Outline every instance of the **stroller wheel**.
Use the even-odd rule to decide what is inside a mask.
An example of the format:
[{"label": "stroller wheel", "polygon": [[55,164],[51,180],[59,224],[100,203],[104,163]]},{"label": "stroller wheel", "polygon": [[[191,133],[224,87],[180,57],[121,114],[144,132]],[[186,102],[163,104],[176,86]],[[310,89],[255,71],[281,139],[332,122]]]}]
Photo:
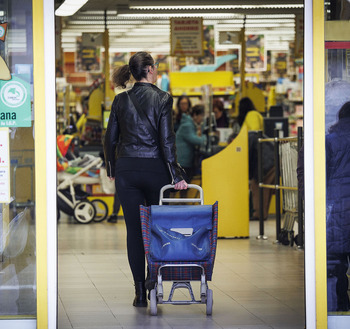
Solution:
[{"label": "stroller wheel", "polygon": [[74,218],[80,223],[85,224],[91,222],[95,216],[96,212],[96,211],[92,203],[86,200],[80,202],[75,206],[74,211]]},{"label": "stroller wheel", "polygon": [[108,214],[108,207],[106,203],[103,200],[99,199],[95,199],[90,202],[94,205],[96,213],[94,219],[93,217],[93,221],[97,222],[101,222],[107,218]]}]

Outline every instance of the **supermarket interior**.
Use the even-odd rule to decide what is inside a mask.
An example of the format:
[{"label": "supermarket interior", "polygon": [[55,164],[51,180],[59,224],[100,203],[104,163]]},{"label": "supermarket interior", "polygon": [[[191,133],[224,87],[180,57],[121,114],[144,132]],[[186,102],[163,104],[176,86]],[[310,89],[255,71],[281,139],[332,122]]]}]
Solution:
[{"label": "supermarket interior", "polygon": [[[104,177],[89,177],[93,183],[82,184],[81,198],[87,198],[95,207],[97,214],[87,216],[65,202],[70,192],[63,175],[67,170],[59,160],[58,215],[58,254],[59,328],[189,328],[302,328],[305,324],[304,301],[303,230],[297,189],[296,162],[302,139],[303,113],[303,82],[304,30],[303,1],[266,1],[265,6],[251,0],[248,4],[225,1],[151,1],[123,0],[99,2],[90,0],[74,15],[56,16],[56,53],[57,141],[63,159],[68,148],[79,159],[103,157],[103,137],[106,131],[113,101],[124,89],[115,87],[111,81],[114,70],[128,62],[132,55],[139,51],[148,51],[159,65],[156,86],[173,96],[173,114],[175,133],[179,128],[180,102],[185,101],[192,109],[199,105],[204,107],[204,121],[199,129],[207,134],[207,144],[196,148],[197,169],[190,182],[203,187],[205,204],[219,203],[218,252],[212,286],[215,302],[213,317],[202,319],[204,309],[158,307],[158,320],[148,319],[148,312],[130,309],[132,290],[122,288],[131,283],[125,255],[125,227],[122,208],[114,215],[115,187]],[[273,150],[277,146],[270,139],[276,137],[281,144],[281,173],[271,175],[270,184],[280,180],[289,190],[278,190],[265,196],[268,200],[268,215],[259,221],[260,213],[254,214],[253,201],[249,191],[248,158],[248,131],[239,124],[240,99],[250,98],[263,119],[261,134],[271,146],[270,162],[278,161]],[[197,190],[189,190],[187,197],[198,197]],[[150,312],[154,315],[155,309],[151,299]],[[233,258],[228,257],[232,250],[238,251]],[[211,315],[211,310],[207,303],[206,313]],[[81,230],[78,223],[88,223]],[[216,115],[219,106],[222,116]]]},{"label": "supermarket interior", "polygon": [[[57,135],[74,134],[75,151],[81,155],[90,154],[99,156],[102,151],[102,138],[106,130],[113,98],[124,89],[114,88],[111,79],[114,69],[126,64],[136,51],[150,52],[155,62],[159,62],[157,86],[173,96],[174,123],[175,129],[179,112],[179,102],[185,94],[192,107],[203,104],[207,122],[213,122],[216,127],[208,124],[209,135],[216,135],[208,139],[204,150],[200,150],[201,160],[226,148],[233,133],[237,133],[240,98],[249,97],[264,119],[262,129],[266,137],[273,137],[275,128],[279,129],[279,137],[297,137],[297,129],[303,125],[303,3],[299,1],[278,4],[273,1],[265,6],[252,2],[250,6],[230,5],[226,0],[211,6],[208,1],[186,1],[181,5],[173,1],[150,1],[121,1],[89,1],[73,16],[56,16],[56,55]],[[94,196],[105,193],[100,183],[87,187]],[[220,104],[225,120],[218,123],[213,104]],[[240,164],[232,164],[235,171],[240,172],[247,165],[243,160]],[[110,210],[113,202],[111,198],[106,197]],[[228,162],[238,162],[229,156]]]}]

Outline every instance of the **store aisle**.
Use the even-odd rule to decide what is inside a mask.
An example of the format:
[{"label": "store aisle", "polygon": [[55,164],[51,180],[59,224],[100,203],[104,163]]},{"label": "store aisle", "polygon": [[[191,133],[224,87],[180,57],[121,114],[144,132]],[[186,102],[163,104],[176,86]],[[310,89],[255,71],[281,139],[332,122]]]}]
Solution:
[{"label": "store aisle", "polygon": [[[125,252],[125,223],[120,219],[117,224],[104,223],[77,224],[71,219],[63,217],[58,224],[59,240],[58,262],[59,282],[59,315],[58,319],[59,329],[74,328],[119,329],[154,328],[216,328],[266,329],[270,328],[297,329],[304,328],[304,258],[304,253],[288,246],[274,244],[275,223],[272,219],[265,222],[265,232],[270,238],[266,241],[255,240],[258,233],[258,222],[251,222],[251,238],[238,240],[222,239],[218,240],[217,255],[213,275],[213,281],[208,283],[214,294],[213,316],[205,316],[205,305],[192,305],[186,306],[158,305],[158,316],[149,316],[149,309],[132,307],[133,294],[133,284]],[[192,283],[196,294],[200,284]]]}]

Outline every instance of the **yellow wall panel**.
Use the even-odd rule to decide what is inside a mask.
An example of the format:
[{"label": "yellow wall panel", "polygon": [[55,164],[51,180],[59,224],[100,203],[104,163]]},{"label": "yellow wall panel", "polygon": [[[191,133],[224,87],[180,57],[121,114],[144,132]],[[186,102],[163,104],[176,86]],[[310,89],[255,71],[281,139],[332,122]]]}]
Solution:
[{"label": "yellow wall panel", "polygon": [[171,91],[174,96],[178,96],[184,94],[191,95],[202,94],[201,87],[205,85],[212,85],[213,91],[215,95],[233,94],[234,90],[233,73],[228,71],[217,71],[213,72],[171,72],[169,76],[170,80],[170,85]]},{"label": "yellow wall panel", "polygon": [[202,183],[205,204],[212,204],[218,200],[218,210],[219,216],[218,237],[249,237],[249,191],[248,168],[248,133],[244,127],[234,141],[223,150],[210,158],[203,160],[202,165]]}]

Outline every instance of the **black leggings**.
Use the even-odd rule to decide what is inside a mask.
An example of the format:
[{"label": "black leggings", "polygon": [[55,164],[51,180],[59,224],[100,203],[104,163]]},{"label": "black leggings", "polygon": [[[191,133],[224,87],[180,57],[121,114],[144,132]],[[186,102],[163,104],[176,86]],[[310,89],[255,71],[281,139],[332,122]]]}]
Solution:
[{"label": "black leggings", "polygon": [[142,237],[142,233],[140,219],[139,205],[146,205],[144,206],[154,205],[159,203],[159,193],[162,186],[170,183],[169,173],[162,159],[124,158],[117,159],[116,172],[116,188],[123,210],[127,232],[127,246],[128,258],[133,277],[135,282],[141,282],[145,280],[145,255]]}]

